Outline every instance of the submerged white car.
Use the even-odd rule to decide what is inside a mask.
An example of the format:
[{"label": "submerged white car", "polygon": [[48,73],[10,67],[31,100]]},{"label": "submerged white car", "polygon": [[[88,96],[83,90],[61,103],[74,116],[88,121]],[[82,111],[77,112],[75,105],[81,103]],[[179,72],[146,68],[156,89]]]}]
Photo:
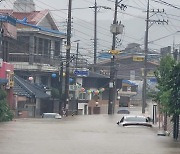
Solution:
[{"label": "submerged white car", "polygon": [[43,113],[42,116],[42,118],[48,118],[61,119],[62,117],[60,114],[56,113]]},{"label": "submerged white car", "polygon": [[130,115],[126,115],[128,116],[123,116],[120,121],[117,121],[118,126],[119,125],[126,126],[141,126],[152,127],[152,125],[149,120],[150,119],[144,116]]}]

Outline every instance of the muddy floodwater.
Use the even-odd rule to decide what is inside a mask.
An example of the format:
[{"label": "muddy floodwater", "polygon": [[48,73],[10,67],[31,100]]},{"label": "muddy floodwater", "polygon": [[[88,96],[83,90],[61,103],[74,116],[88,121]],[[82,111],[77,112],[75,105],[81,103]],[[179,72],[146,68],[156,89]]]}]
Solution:
[{"label": "muddy floodwater", "polygon": [[172,137],[157,136],[156,130],[152,128],[136,127],[131,127],[127,128],[121,127],[116,124],[116,121],[120,119],[121,115],[115,115],[111,116],[105,115],[88,115],[86,116],[72,116],[66,117],[62,119],[18,119],[11,122],[4,123],[0,123],[0,154],[180,154],[180,143],[173,141]]}]

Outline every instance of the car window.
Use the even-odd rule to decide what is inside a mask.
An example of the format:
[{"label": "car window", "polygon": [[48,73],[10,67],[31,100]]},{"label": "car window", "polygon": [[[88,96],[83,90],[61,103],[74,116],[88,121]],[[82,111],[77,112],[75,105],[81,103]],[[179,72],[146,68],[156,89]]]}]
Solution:
[{"label": "car window", "polygon": [[126,116],[125,121],[130,122],[146,122],[146,118],[142,117],[127,117]]},{"label": "car window", "polygon": [[55,118],[56,114],[43,114],[43,118]]}]

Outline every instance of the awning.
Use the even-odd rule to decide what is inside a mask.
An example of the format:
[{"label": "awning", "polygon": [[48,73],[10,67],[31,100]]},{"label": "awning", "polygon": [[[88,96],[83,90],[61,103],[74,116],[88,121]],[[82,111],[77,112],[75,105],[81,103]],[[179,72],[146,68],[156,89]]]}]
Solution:
[{"label": "awning", "polygon": [[6,79],[0,78],[0,85],[3,85],[8,83],[8,80]]}]

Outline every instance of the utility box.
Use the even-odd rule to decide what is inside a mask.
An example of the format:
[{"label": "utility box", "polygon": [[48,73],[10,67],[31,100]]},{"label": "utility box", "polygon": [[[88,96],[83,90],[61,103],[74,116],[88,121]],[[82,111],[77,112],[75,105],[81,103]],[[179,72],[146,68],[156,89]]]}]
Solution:
[{"label": "utility box", "polygon": [[118,34],[122,34],[123,32],[124,25],[122,24],[111,24],[110,31],[112,33]]}]

